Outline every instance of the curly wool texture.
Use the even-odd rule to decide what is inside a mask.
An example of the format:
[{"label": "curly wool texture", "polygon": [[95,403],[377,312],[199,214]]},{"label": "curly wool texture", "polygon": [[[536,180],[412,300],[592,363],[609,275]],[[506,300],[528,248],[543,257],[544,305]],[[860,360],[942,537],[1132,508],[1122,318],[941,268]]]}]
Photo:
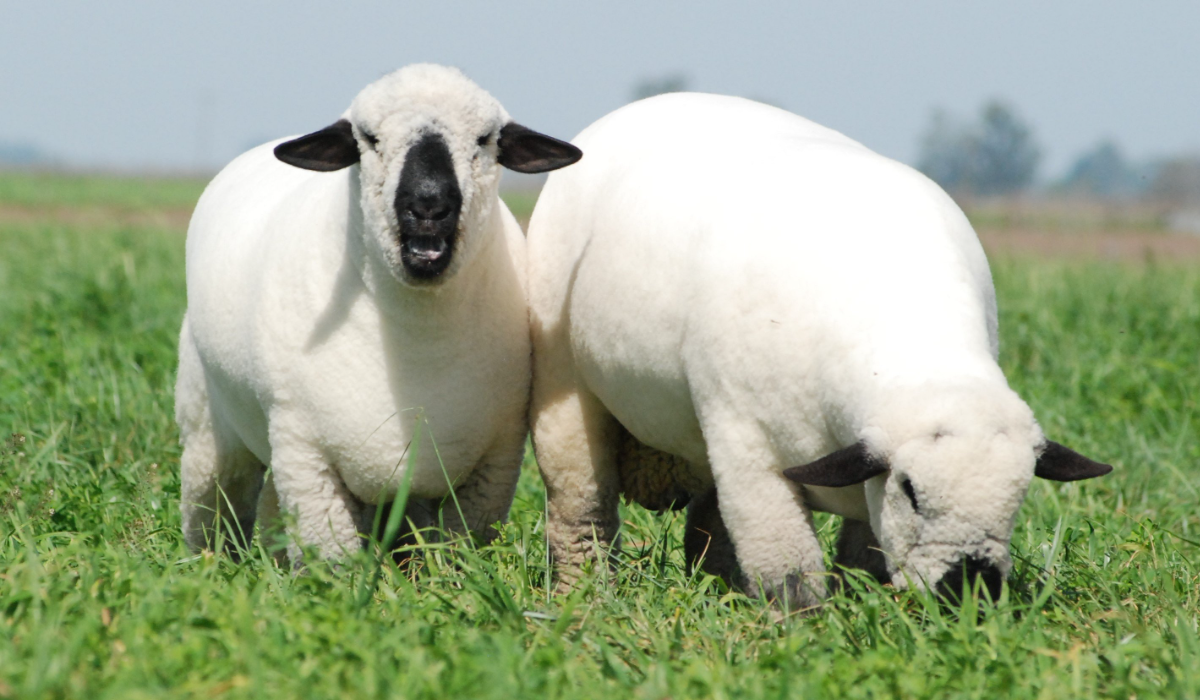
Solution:
[{"label": "curly wool texture", "polygon": [[[430,132],[442,134],[450,151],[463,199],[459,233],[466,233],[474,222],[486,221],[497,205],[506,209],[496,196],[502,171],[496,165],[497,146],[494,135],[512,119],[502,105],[457,69],[433,64],[415,64],[393,72],[367,86],[355,98],[346,114],[359,136],[365,132],[377,140],[373,147],[363,151],[359,166],[362,171],[362,207],[369,230],[379,234],[372,240],[376,254],[386,260],[394,271],[400,268],[399,253],[390,235],[398,228],[397,213],[392,200],[399,182],[407,151],[417,139]],[[459,254],[452,261],[448,273],[452,275],[473,255],[473,248],[481,243],[481,236],[460,235]],[[480,136],[494,136],[483,144],[479,143]]]},{"label": "curly wool texture", "polygon": [[[574,140],[589,155],[576,167],[548,179],[528,230],[531,317],[534,336],[533,438],[548,491],[549,541],[556,560],[574,565],[592,537],[615,537],[614,488],[661,507],[675,492],[681,471],[675,460],[649,457],[602,428],[614,416],[638,441],[710,472],[719,496],[719,509],[745,575],[765,593],[812,605],[823,595],[825,559],[810,518],[813,508],[868,522],[885,550],[891,579],[931,585],[965,557],[979,557],[1003,573],[1012,565],[1006,546],[1043,437],[1027,407],[1009,388],[996,360],[998,341],[995,296],[986,257],[966,217],[949,196],[915,170],[878,155],[842,134],[776,108],[732,97],[679,93],[635,102],[595,122]],[[782,472],[859,442],[892,471],[844,488],[799,486]]]},{"label": "curly wool texture", "polygon": [[711,487],[710,483],[698,477],[692,465],[681,458],[647,446],[640,442],[622,428],[621,435],[617,438],[616,459],[622,495],[629,501],[653,511],[678,510],[684,508],[694,496]]},{"label": "curly wool texture", "polygon": [[[187,238],[187,312],[181,334],[176,410],[182,440],[183,522],[186,542],[194,549],[212,545],[217,515],[250,524],[257,514],[286,513],[294,525],[289,553],[295,561],[303,543],[329,559],[360,548],[371,505],[388,499],[408,479],[413,497],[439,499],[454,490],[458,508],[446,515],[449,528],[478,530],[506,517],[524,452],[530,371],[523,232],[497,194],[500,175],[496,135],[510,117],[497,101],[453,68],[419,64],[391,73],[361,91],[343,117],[351,123],[360,162],[330,173],[287,166],[273,155],[274,142],[244,153],[214,178],[196,206]],[[448,149],[462,196],[454,258],[435,281],[410,279],[401,259],[395,194],[408,151],[421,136],[436,134]]]}]

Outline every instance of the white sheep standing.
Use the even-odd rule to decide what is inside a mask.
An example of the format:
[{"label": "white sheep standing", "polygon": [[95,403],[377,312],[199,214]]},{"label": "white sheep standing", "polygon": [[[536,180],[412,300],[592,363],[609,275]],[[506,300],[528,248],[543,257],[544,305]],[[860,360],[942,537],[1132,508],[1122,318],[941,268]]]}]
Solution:
[{"label": "white sheep standing", "polygon": [[[188,309],[181,333],[175,416],[182,432],[182,509],[185,540],[194,549],[213,545],[217,513],[224,515],[237,539],[249,537],[258,509],[265,518],[281,509],[295,518],[289,554],[297,563],[300,545],[312,546],[325,558],[358,548],[371,506],[389,500],[407,477],[417,498],[441,498],[453,488],[458,507],[447,508],[449,528],[479,530],[507,516],[526,437],[530,366],[523,232],[497,194],[501,165],[522,172],[544,172],[579,160],[578,148],[515,124],[499,103],[454,68],[415,64],[387,75],[360,91],[343,118],[327,128],[296,139],[259,146],[236,159],[213,180],[199,201],[189,227],[186,256]],[[424,439],[407,454],[420,421]],[[267,465],[274,485],[262,489]]]},{"label": "white sheep standing", "polygon": [[966,577],[981,578],[994,595],[1012,565],[1008,549],[1016,513],[1033,475],[1062,480],[1097,476],[1110,470],[1044,438],[1029,408],[1009,387],[999,367],[995,297],[986,258],[966,218],[944,191],[920,174],[826,128],[779,109],[733,97],[673,93],[631,104],[597,121],[573,142],[589,154],[580,165],[549,178],[531,220],[528,241],[534,381],[531,417],[536,454],[547,486],[549,545],[561,580],[570,583],[586,559],[616,542],[618,497],[626,475],[668,469],[690,480],[689,557],[699,556],[707,542],[696,534],[727,532],[750,590],[798,607],[814,605],[825,592],[823,559],[809,510],[845,515],[837,562],[868,566],[899,585],[935,586],[952,596]]}]

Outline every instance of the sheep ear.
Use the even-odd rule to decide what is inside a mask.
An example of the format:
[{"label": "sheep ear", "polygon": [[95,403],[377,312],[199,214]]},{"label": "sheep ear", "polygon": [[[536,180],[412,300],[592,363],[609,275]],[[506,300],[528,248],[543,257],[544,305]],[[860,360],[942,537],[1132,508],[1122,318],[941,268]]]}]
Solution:
[{"label": "sheep ear", "polygon": [[501,129],[498,141],[499,151],[498,162],[505,167],[520,173],[540,173],[555,170],[575,163],[583,156],[582,151],[571,144],[537,132],[511,121]]},{"label": "sheep ear", "polygon": [[889,467],[885,462],[870,455],[864,443],[860,442],[839,450],[808,464],[785,469],[783,475],[798,483],[814,486],[843,487],[861,483],[873,477],[888,471]]},{"label": "sheep ear", "polygon": [[1047,441],[1042,452],[1038,457],[1035,464],[1035,476],[1046,479],[1065,482],[1094,478],[1108,474],[1113,470],[1112,466],[1094,461],[1056,442]]},{"label": "sheep ear", "polygon": [[303,169],[326,172],[339,170],[359,162],[360,155],[349,120],[342,119],[323,129],[277,145],[274,150],[274,154],[280,161]]}]

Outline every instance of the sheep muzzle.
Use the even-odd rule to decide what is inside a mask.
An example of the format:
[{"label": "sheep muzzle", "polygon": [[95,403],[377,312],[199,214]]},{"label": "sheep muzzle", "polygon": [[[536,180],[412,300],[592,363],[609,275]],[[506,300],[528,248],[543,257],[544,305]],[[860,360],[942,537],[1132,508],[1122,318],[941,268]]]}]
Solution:
[{"label": "sheep muzzle", "polygon": [[1004,577],[997,565],[985,559],[974,556],[967,556],[950,567],[937,583],[935,588],[939,596],[949,602],[956,602],[960,600],[966,583],[970,589],[974,588],[977,581],[986,589],[993,601],[999,598]]},{"label": "sheep muzzle", "polygon": [[442,274],[449,266],[453,256],[463,199],[455,173],[452,157],[444,139],[436,133],[426,133],[410,148],[402,168],[394,202],[399,228],[399,240],[402,264],[409,275],[417,279],[429,280]]}]

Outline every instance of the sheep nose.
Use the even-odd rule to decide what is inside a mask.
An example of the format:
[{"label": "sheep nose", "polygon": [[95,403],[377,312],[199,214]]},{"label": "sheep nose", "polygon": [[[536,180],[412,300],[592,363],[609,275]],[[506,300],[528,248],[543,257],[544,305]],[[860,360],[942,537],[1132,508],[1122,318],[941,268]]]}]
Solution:
[{"label": "sheep nose", "polygon": [[937,584],[936,589],[940,596],[951,601],[959,601],[962,595],[964,581],[973,589],[976,581],[980,579],[993,600],[998,600],[1003,582],[1003,577],[998,567],[990,561],[973,556],[967,556],[955,563],[943,576]]},{"label": "sheep nose", "polygon": [[[429,133],[421,137],[411,148],[404,161],[396,191],[394,204],[397,215],[402,220],[408,220],[426,234],[435,233],[429,227],[454,229],[463,198],[456,177],[453,159],[444,139],[439,134]],[[439,231],[443,236],[454,231]]]},{"label": "sheep nose", "polygon": [[439,193],[435,195],[427,195],[414,197],[408,208],[415,218],[422,220],[433,221],[443,220],[453,212],[454,204],[450,198]]}]

